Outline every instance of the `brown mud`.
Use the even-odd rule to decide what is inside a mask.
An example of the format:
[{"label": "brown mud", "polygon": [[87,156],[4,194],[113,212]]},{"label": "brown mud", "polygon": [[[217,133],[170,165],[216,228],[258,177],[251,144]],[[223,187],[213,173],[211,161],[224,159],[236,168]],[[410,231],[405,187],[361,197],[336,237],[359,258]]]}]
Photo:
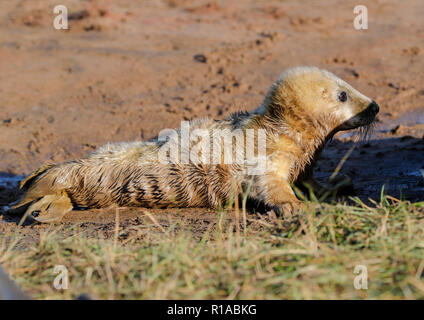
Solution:
[{"label": "brown mud", "polygon": [[[301,65],[314,65],[330,70],[379,103],[381,109],[374,132],[369,141],[359,142],[340,171],[350,176],[355,184],[353,193],[365,201],[369,198],[378,200],[383,184],[387,194],[413,201],[424,201],[424,180],[421,172],[424,168],[424,22],[424,4],[421,0],[397,1],[365,1],[369,17],[369,29],[360,31],[353,28],[355,1],[328,0],[324,1],[186,1],[182,0],[142,1],[67,1],[70,30],[54,30],[53,25],[55,1],[1,1],[0,11],[0,206],[6,205],[16,197],[16,187],[20,178],[47,161],[59,162],[80,157],[107,142],[126,141],[153,138],[161,129],[179,127],[180,121],[207,116],[220,119],[240,109],[254,109],[261,101],[268,88],[285,68]],[[323,182],[329,177],[353,143],[354,133],[340,133],[329,144],[318,165],[316,176]],[[108,234],[113,232],[115,210],[72,211],[64,220],[65,224],[77,223],[88,231],[102,229]],[[163,223],[181,215],[202,225],[215,220],[217,213],[207,209],[148,210]],[[123,209],[120,215],[122,226],[153,225],[141,209]],[[15,230],[20,217],[11,217],[0,210],[0,233],[4,234]],[[23,229],[30,234],[46,226],[27,224]]]}]

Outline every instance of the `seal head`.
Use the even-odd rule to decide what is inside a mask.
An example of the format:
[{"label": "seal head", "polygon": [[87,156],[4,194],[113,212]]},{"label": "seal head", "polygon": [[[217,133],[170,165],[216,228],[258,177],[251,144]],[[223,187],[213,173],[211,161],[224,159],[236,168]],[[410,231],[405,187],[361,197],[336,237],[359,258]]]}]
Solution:
[{"label": "seal head", "polygon": [[279,113],[309,114],[311,118],[324,125],[328,131],[334,133],[338,131],[354,129],[362,126],[366,126],[372,123],[380,109],[377,103],[357,90],[347,83],[330,72],[314,67],[299,67],[287,70],[272,86],[265,99],[263,105],[269,109],[274,108],[280,109]]}]

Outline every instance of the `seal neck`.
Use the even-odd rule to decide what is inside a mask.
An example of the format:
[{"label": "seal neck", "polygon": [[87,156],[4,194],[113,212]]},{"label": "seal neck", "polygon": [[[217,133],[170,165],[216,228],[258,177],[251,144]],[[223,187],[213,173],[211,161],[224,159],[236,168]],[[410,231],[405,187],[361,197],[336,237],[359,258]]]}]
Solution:
[{"label": "seal neck", "polygon": [[[261,122],[260,126],[266,130],[268,139],[271,146],[275,142],[283,140],[291,144],[290,150],[297,149],[296,157],[293,161],[292,168],[291,180],[295,180],[300,173],[304,170],[306,166],[313,162],[317,157],[323,148],[325,144],[334,134],[334,130],[326,124],[326,119],[317,118],[310,115],[306,112],[298,108],[282,107],[281,106],[273,107],[261,105],[253,114],[256,118],[255,122]],[[285,153],[285,150],[280,151]]]},{"label": "seal neck", "polygon": [[270,107],[266,108],[261,106],[258,110],[266,110],[262,114],[264,124],[267,130],[269,130],[272,135],[284,135],[292,139],[303,149],[314,149],[315,144],[324,142],[333,135],[333,130],[330,126],[326,124],[326,119],[313,116],[301,109],[288,107],[281,108],[277,107]]}]

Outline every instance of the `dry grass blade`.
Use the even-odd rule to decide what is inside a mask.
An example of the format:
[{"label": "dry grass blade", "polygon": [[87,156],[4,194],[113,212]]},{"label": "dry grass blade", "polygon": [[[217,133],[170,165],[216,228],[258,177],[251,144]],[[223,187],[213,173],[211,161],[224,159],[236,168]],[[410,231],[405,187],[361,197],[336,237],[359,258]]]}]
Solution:
[{"label": "dry grass blade", "polygon": [[[110,234],[109,238],[102,238],[81,232],[77,225],[69,229],[55,225],[41,233],[40,241],[21,243],[26,240],[17,234],[17,239],[1,239],[0,259],[10,274],[25,291],[30,291],[33,298],[50,299],[75,299],[83,292],[104,299],[348,299],[424,299],[422,276],[424,265],[424,213],[422,205],[402,201],[392,205],[385,198],[374,209],[364,205],[359,200],[356,206],[312,204],[305,208],[305,212],[292,221],[284,220],[271,214],[248,218],[249,226],[243,239],[238,242],[234,224],[235,218],[228,215],[222,222],[221,232],[218,225],[218,217],[206,225],[199,237],[199,221],[180,219],[171,232],[167,231],[150,212],[145,211],[145,219],[153,221],[148,227],[130,229],[137,234],[130,243],[115,235],[127,230],[121,215],[116,215],[115,232]],[[53,288],[54,267],[59,264],[68,267],[70,278],[70,289],[59,291]],[[370,285],[368,290],[356,290],[353,285],[355,265],[366,265]],[[16,241],[18,245],[9,250],[9,245]]]},{"label": "dry grass blade", "polygon": [[163,226],[159,224],[152,214],[151,214],[147,211],[142,212],[163,232],[164,233],[166,233],[166,230],[162,227]]}]

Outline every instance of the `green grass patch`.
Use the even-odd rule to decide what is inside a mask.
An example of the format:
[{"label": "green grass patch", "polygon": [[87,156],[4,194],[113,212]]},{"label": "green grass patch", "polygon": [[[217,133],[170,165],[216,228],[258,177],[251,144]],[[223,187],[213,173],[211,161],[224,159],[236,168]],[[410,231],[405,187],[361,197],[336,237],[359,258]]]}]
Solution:
[{"label": "green grass patch", "polygon": [[[22,235],[0,236],[0,262],[18,284],[34,298],[43,299],[72,299],[83,293],[106,299],[424,299],[424,204],[384,199],[374,207],[369,207],[358,200],[355,206],[310,203],[303,214],[286,221],[270,215],[248,217],[246,230],[236,219],[226,219],[211,225],[199,235],[193,235],[193,223],[187,225],[181,221],[164,228],[141,229],[137,237],[121,238],[127,230],[117,228],[115,237],[108,239],[99,239],[92,234],[88,235],[81,226],[65,227],[59,225],[50,227],[41,233],[39,241],[18,245],[23,239]],[[68,269],[69,287],[66,291],[53,288],[54,267],[62,264]],[[357,265],[366,266],[368,274],[368,289],[357,290],[354,286],[354,270]]]}]

